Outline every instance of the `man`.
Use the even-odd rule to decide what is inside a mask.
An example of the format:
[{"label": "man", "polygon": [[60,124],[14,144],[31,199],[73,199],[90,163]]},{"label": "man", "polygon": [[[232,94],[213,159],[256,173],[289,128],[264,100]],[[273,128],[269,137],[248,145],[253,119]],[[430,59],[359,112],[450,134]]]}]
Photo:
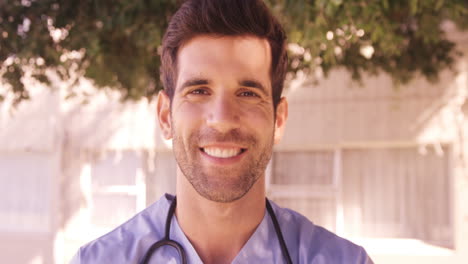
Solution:
[{"label": "man", "polygon": [[81,248],[72,263],[181,263],[185,260],[192,263],[371,263],[364,249],[317,226],[296,212],[279,207],[265,198],[265,169],[271,157],[273,144],[280,141],[287,117],[288,108],[286,99],[281,97],[287,62],[284,31],[261,0],[187,0],[172,18],[163,40],[161,73],[165,89],[158,94],[157,109],[161,130],[165,138],[173,140],[173,151],[178,164],[177,175],[176,197],[167,195],[113,231]]}]

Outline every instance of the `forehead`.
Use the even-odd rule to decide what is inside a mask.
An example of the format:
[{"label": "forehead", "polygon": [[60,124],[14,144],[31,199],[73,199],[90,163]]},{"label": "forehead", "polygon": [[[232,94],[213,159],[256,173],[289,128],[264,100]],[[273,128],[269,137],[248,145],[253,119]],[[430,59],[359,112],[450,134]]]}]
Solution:
[{"label": "forehead", "polygon": [[220,78],[224,80],[229,77],[236,78],[255,78],[265,83],[265,85],[270,86],[269,74],[271,65],[271,53],[270,46],[267,40],[252,36],[221,36],[202,35],[191,39],[180,48],[177,59],[178,63],[178,76],[177,85],[188,78],[198,78],[200,77],[213,79]]}]

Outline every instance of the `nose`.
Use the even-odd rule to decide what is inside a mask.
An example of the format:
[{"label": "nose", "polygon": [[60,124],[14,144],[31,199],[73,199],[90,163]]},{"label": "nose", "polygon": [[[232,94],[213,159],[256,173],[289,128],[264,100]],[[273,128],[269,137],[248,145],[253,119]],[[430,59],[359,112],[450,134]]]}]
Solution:
[{"label": "nose", "polygon": [[231,98],[229,95],[223,94],[224,95],[219,95],[214,98],[211,103],[208,107],[209,114],[207,118],[207,125],[212,128],[215,129],[221,133],[225,133],[229,131],[240,127],[240,120],[241,110],[236,102],[235,98]]}]

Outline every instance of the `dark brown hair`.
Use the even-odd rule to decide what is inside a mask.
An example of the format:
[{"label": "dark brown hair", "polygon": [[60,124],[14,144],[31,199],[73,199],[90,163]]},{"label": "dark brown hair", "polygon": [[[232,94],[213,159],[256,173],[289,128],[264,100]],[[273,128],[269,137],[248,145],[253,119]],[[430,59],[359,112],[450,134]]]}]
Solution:
[{"label": "dark brown hair", "polygon": [[170,20],[168,27],[163,39],[161,59],[161,79],[163,83],[165,91],[172,100],[174,94],[177,77],[177,57],[179,48],[185,43],[196,36],[204,34],[223,36],[251,35],[267,40],[270,46],[272,60],[270,70],[270,77],[272,89],[273,103],[275,109],[280,100],[287,66],[287,55],[285,47],[286,37],[284,30],[279,23],[270,12],[268,8],[262,0],[186,0]]}]

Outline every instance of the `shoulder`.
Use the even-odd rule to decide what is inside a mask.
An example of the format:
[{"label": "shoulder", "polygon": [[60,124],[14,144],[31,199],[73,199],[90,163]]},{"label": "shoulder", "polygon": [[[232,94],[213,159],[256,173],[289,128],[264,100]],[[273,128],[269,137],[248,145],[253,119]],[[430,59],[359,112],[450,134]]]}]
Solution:
[{"label": "shoulder", "polygon": [[136,263],[136,256],[140,256],[141,252],[145,252],[150,245],[155,241],[159,240],[163,235],[164,223],[169,205],[169,203],[166,197],[165,196],[110,232],[96,239],[81,247],[71,263]]},{"label": "shoulder", "polygon": [[372,263],[364,249],[348,240],[338,236],[332,232],[320,226],[316,225],[304,216],[297,212],[290,209],[280,207],[276,204],[272,203],[284,236],[287,241],[288,248],[295,257],[298,263]]}]

